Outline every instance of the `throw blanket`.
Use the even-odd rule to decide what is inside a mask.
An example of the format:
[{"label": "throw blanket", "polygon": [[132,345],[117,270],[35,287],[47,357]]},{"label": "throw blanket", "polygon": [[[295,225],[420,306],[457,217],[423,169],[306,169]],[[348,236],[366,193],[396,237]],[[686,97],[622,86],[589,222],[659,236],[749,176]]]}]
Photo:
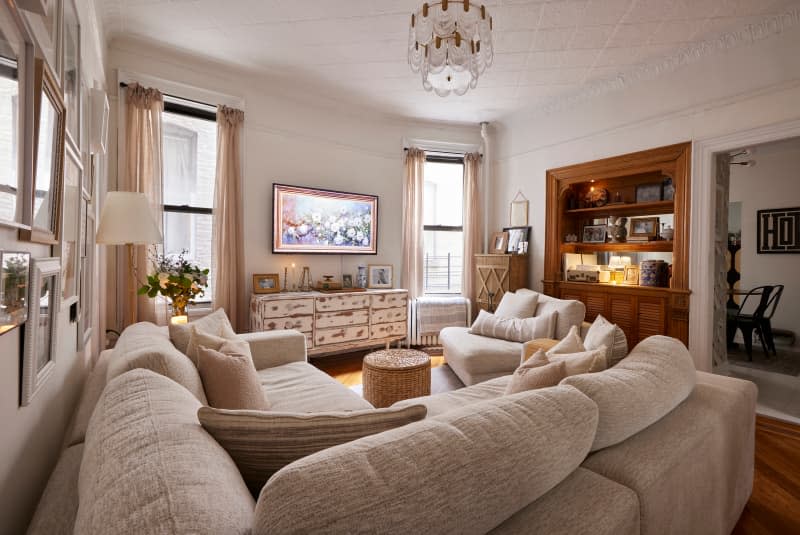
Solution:
[{"label": "throw blanket", "polygon": [[445,327],[452,326],[468,326],[467,313],[467,299],[461,296],[455,297],[431,297],[421,297],[416,300],[416,304],[418,316],[418,332],[421,336],[430,335],[438,335],[441,330]]}]

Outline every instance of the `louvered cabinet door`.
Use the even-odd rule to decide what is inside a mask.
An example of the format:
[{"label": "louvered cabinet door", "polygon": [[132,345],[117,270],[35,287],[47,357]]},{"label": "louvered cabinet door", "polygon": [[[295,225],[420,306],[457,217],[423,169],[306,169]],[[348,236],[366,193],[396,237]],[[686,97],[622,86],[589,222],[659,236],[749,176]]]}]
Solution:
[{"label": "louvered cabinet door", "polygon": [[666,298],[639,297],[637,311],[639,341],[654,335],[661,335],[667,333],[666,308]]},{"label": "louvered cabinet door", "polygon": [[607,319],[621,328],[625,334],[630,348],[639,341],[639,337],[636,322],[636,297],[629,295],[609,295],[609,309]]}]

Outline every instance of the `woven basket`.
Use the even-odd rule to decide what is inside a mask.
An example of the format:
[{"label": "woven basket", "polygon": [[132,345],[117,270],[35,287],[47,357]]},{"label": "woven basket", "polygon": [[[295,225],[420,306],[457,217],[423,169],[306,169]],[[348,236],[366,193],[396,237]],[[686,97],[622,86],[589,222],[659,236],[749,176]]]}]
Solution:
[{"label": "woven basket", "polygon": [[370,353],[364,357],[362,370],[364,398],[377,408],[387,407],[398,401],[423,396],[430,395],[431,378],[430,357],[425,353],[420,351],[401,349],[390,349]]}]

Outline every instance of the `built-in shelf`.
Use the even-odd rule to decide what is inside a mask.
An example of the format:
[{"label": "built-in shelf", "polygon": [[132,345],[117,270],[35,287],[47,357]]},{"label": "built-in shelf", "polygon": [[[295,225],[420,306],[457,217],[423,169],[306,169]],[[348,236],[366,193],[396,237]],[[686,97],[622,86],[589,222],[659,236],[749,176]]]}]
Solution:
[{"label": "built-in shelf", "polygon": [[584,216],[588,218],[599,218],[611,216],[622,216],[635,215],[633,216],[647,215],[670,214],[674,212],[674,201],[670,200],[664,201],[645,202],[635,203],[609,204],[599,207],[585,208],[566,210],[565,214],[569,216]]},{"label": "built-in shelf", "polygon": [[561,253],[600,252],[673,252],[673,241],[665,240],[657,240],[659,241],[641,242],[607,243],[583,243],[579,242],[571,243],[561,243]]}]

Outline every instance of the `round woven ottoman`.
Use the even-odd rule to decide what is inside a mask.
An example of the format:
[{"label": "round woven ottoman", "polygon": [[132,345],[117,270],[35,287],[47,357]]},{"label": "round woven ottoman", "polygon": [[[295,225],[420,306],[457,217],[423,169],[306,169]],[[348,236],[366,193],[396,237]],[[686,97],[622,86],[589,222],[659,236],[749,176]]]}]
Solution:
[{"label": "round woven ottoman", "polygon": [[400,400],[429,395],[431,382],[430,356],[422,351],[403,349],[389,349],[372,352],[364,357],[362,370],[363,382],[363,395],[365,399],[377,408],[387,407]]}]

